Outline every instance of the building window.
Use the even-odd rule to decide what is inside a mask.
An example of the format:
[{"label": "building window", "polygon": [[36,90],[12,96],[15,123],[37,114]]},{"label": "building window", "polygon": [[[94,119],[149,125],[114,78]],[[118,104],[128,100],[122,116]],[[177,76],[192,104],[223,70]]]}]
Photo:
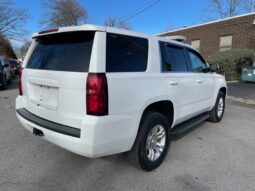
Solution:
[{"label": "building window", "polygon": [[191,46],[192,46],[198,50],[200,49],[200,40],[194,40],[192,41],[191,42]]},{"label": "building window", "polygon": [[220,45],[219,49],[220,47],[220,52],[232,49],[232,44],[233,36],[223,36],[221,37],[220,38]]}]

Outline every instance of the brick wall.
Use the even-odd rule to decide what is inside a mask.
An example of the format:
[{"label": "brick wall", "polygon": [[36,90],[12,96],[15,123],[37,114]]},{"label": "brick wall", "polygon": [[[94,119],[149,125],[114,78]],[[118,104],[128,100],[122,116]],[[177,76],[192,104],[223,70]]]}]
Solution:
[{"label": "brick wall", "polygon": [[159,36],[168,36],[181,35],[187,37],[186,43],[191,44],[191,40],[200,40],[200,49],[199,49],[203,56],[207,57],[210,55],[219,51],[220,39],[221,36],[225,36],[232,35],[233,37],[232,44],[232,48],[237,49],[253,49],[255,52],[255,24],[252,23],[255,21],[255,13],[253,14],[247,15],[230,19],[220,21],[195,27],[188,28],[162,34]]}]

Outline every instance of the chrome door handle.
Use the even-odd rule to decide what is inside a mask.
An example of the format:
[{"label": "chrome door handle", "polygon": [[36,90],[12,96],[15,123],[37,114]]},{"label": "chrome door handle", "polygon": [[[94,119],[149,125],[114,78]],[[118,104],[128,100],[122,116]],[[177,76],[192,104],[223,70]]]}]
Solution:
[{"label": "chrome door handle", "polygon": [[197,83],[202,84],[204,82],[201,80],[197,80]]},{"label": "chrome door handle", "polygon": [[178,82],[176,81],[169,81],[169,84],[173,86],[179,85],[178,84]]}]

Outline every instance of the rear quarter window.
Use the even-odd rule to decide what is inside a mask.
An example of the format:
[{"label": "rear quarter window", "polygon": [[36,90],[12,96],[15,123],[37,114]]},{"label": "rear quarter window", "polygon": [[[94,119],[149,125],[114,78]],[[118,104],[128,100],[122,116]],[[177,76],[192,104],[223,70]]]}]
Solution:
[{"label": "rear quarter window", "polygon": [[106,72],[141,72],[146,71],[148,58],[148,39],[122,35],[108,33],[107,35],[107,39],[106,62]]},{"label": "rear quarter window", "polygon": [[60,71],[81,72],[88,72],[93,43],[94,37],[95,32],[82,32],[71,32],[52,34],[38,37],[34,40],[38,43],[37,44],[27,64],[27,68],[33,69],[48,70]]}]

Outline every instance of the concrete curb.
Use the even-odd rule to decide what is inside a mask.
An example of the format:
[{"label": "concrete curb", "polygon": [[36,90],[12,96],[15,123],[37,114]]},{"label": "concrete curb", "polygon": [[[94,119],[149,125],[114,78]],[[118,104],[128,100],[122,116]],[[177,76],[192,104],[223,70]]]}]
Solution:
[{"label": "concrete curb", "polygon": [[227,96],[227,100],[230,100],[238,102],[247,104],[251,105],[255,105],[255,100],[249,99],[245,99],[237,97],[229,96]]},{"label": "concrete curb", "polygon": [[234,80],[232,81],[227,81],[227,83],[237,83],[242,82],[238,80]]}]

